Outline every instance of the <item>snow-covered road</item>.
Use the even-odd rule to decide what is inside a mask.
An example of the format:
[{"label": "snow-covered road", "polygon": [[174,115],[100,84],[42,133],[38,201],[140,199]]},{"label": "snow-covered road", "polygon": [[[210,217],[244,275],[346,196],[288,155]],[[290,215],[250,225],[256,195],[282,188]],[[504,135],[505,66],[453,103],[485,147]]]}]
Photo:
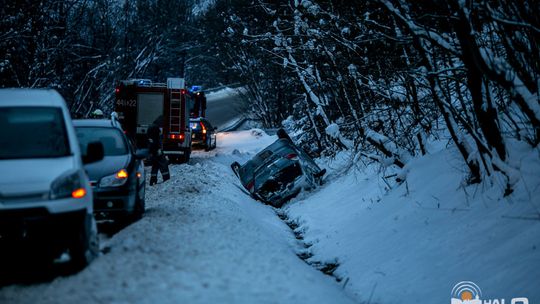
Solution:
[{"label": "snow-covered road", "polygon": [[237,180],[228,166],[234,160],[243,162],[261,148],[273,141],[274,137],[250,131],[220,134],[218,138],[218,149],[211,152],[194,152],[190,164],[171,166],[172,180],[147,189],[147,213],[143,219],[129,226],[101,244],[106,249],[102,255],[83,271],[75,275],[64,277],[58,277],[51,282],[28,285],[13,285],[0,288],[0,303],[248,303],[348,303],[352,301],[332,277],[327,276],[307,265],[295,255],[299,245],[287,226],[277,217],[273,209],[253,200],[243,193]]}]

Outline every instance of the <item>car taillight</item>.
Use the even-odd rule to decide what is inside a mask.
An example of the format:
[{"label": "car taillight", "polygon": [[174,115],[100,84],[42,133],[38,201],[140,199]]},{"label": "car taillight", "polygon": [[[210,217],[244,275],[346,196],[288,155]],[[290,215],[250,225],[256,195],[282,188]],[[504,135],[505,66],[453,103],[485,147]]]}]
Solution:
[{"label": "car taillight", "polygon": [[252,191],[252,189],[254,185],[254,180],[253,180],[249,182],[246,187],[249,191]]},{"label": "car taillight", "polygon": [[86,194],[86,190],[83,188],[79,188],[73,191],[72,190],[71,196],[74,198],[83,198]]},{"label": "car taillight", "polygon": [[296,160],[298,159],[298,155],[294,153],[289,153],[291,154],[288,154],[284,157],[291,160]]}]

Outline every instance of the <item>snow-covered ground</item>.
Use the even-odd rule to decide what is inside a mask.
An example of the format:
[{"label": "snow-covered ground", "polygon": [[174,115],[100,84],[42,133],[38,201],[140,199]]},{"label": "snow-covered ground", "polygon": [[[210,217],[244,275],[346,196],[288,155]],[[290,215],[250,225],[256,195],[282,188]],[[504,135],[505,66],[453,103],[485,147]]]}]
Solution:
[{"label": "snow-covered ground", "polygon": [[52,282],[29,285],[12,285],[0,289],[0,303],[239,303],[354,303],[334,280],[306,264],[296,256],[299,245],[290,230],[276,215],[274,209],[253,200],[240,189],[240,185],[229,166],[233,160],[243,162],[276,138],[255,130],[230,133],[223,133],[218,136],[218,148],[211,152],[194,152],[190,164],[171,166],[172,180],[147,189],[147,212],[144,218],[102,242],[105,252],[88,267],[76,275],[55,278]]},{"label": "snow-covered ground", "polygon": [[[276,139],[261,130],[255,130],[219,133],[217,150],[209,152],[194,152],[190,164],[171,166],[172,180],[147,189],[147,213],[143,219],[129,226],[101,244],[105,253],[86,269],[76,275],[57,278],[51,282],[25,286],[13,285],[0,289],[0,303],[329,303],[449,303],[454,284],[463,281],[473,281],[482,289],[482,299],[505,299],[507,304],[515,297],[528,297],[531,303],[540,303],[540,163],[537,151],[529,152],[516,144],[511,154],[523,177],[512,195],[501,200],[502,187],[496,183],[463,187],[463,163],[452,148],[433,149],[430,155],[414,160],[407,165],[407,181],[399,186],[392,177],[383,180],[376,164],[345,169],[347,154],[319,163],[328,170],[325,186],[308,193],[304,192],[283,207],[282,212],[298,227],[294,232],[304,240],[297,240],[289,228],[276,214],[276,210],[253,200],[245,194],[229,166],[234,161],[244,162]],[[333,273],[341,282],[316,270],[296,256],[304,252],[308,263],[335,263],[339,265]]]},{"label": "snow-covered ground", "polygon": [[325,164],[330,173],[326,186],[311,195],[303,194],[283,208],[290,219],[298,224],[297,232],[302,234],[306,243],[312,244],[307,253],[314,255],[307,261],[336,263],[340,265],[334,273],[346,283],[345,290],[361,303],[449,303],[453,286],[462,281],[472,281],[481,288],[484,299],[505,299],[509,304],[512,298],[527,297],[531,303],[540,303],[540,163],[538,150],[530,152],[515,144],[512,153],[515,160],[514,166],[520,169],[522,179],[514,193],[502,200],[503,184],[462,186],[464,165],[453,148],[443,148],[429,155],[415,160],[407,165],[407,182],[398,186],[391,177],[385,181],[377,171],[378,165],[357,168],[340,175],[344,160],[343,156]]}]

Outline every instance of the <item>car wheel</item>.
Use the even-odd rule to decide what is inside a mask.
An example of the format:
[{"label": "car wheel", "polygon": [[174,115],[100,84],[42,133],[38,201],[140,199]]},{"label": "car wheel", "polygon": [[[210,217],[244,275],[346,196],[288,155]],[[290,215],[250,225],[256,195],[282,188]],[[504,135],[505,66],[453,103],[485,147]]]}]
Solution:
[{"label": "car wheel", "polygon": [[207,136],[204,146],[205,151],[210,151],[212,147],[212,142],[210,134],[209,136]]},{"label": "car wheel", "polygon": [[241,166],[238,162],[237,163],[236,161],[231,164],[231,168],[236,176],[239,177],[239,170]]},{"label": "car wheel", "polygon": [[145,211],[145,184],[142,184],[144,185],[140,185],[141,189],[138,190],[136,195],[137,195],[136,199],[133,214],[133,218],[132,216],[133,221],[136,221],[142,218]]},{"label": "car wheel", "polygon": [[99,240],[97,230],[97,226],[93,215],[86,214],[80,230],[72,241],[69,247],[69,251],[71,260],[72,271],[76,272],[81,270],[85,267],[94,259],[99,255]]},{"label": "car wheel", "polygon": [[278,128],[277,134],[278,138],[282,139],[286,139],[292,142],[292,140],[289,135],[288,135],[284,129],[280,128],[279,130]]}]

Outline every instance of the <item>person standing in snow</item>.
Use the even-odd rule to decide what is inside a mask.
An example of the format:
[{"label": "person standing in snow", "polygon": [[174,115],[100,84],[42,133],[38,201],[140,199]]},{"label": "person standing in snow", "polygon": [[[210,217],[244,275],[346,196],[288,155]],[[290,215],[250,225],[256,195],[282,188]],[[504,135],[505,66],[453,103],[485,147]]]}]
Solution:
[{"label": "person standing in snow", "polygon": [[168,162],[162,150],[162,143],[160,127],[162,125],[163,117],[159,116],[152,124],[149,128],[147,133],[148,137],[149,145],[149,150],[151,165],[151,169],[150,186],[157,184],[157,177],[158,171],[160,171],[164,182],[170,179],[170,175],[168,166]]}]

